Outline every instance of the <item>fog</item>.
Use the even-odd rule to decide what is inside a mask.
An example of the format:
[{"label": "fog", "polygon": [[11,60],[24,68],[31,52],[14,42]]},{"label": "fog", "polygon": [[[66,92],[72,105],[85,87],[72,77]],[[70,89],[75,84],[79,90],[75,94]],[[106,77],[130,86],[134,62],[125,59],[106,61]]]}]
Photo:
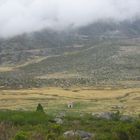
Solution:
[{"label": "fog", "polygon": [[139,17],[140,13],[140,0],[0,0],[0,37],[9,37],[21,34],[40,30],[45,28],[50,29],[59,30],[63,30],[70,27],[71,26],[75,27],[84,26],[97,21],[99,20],[103,20],[110,19],[119,22],[119,21],[128,20],[135,20],[135,18]]}]

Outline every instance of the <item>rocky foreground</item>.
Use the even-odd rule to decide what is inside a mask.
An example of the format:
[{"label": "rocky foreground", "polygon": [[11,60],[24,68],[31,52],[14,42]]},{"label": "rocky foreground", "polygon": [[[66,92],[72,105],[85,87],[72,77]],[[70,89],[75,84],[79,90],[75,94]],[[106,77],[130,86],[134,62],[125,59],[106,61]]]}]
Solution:
[{"label": "rocky foreground", "polygon": [[119,111],[114,113],[115,112],[90,113],[84,113],[80,112],[78,113],[70,111],[68,112],[63,111],[57,112],[49,112],[45,113],[42,107],[38,106],[36,111],[35,112],[11,111],[7,110],[3,111],[0,111],[0,140],[139,140],[140,136],[140,120],[139,116],[131,117],[126,115],[120,114],[120,112]]}]

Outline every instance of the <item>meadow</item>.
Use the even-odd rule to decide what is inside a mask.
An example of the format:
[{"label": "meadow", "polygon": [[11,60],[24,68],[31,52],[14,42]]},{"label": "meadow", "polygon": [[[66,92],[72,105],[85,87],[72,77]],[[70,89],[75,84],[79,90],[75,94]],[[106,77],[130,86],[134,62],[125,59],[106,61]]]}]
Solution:
[{"label": "meadow", "polygon": [[[19,89],[1,89],[0,92],[0,140],[85,140],[84,137],[88,140],[139,140],[140,136],[140,102],[139,104],[140,96],[140,88],[123,88],[115,87],[117,88],[106,86],[108,87],[75,87],[67,88],[45,87],[41,88]],[[109,112],[113,113],[110,119],[100,118],[93,114],[99,114],[104,112]],[[37,106],[40,102],[43,108],[43,112],[37,112]],[[68,104],[73,102],[73,108],[68,108]],[[125,120],[121,120],[122,116],[124,116]],[[68,133],[71,134],[64,135]]]},{"label": "meadow", "polygon": [[65,88],[67,89],[59,88],[55,88],[52,87],[48,88],[41,88],[25,89],[13,90],[9,89],[5,90],[0,90],[0,109],[4,110],[8,109],[13,110],[31,110],[31,111],[35,109],[37,104],[40,103],[43,105],[45,111],[47,112],[51,111],[52,112],[57,112],[65,110],[69,111],[71,109],[68,109],[67,105],[69,102],[73,102],[74,106],[71,110],[75,112],[83,112],[87,113],[100,112],[115,111],[119,110],[121,113],[131,115],[136,115],[140,113],[140,88],[126,88],[128,89],[122,88],[124,89],[118,88],[107,88],[103,87],[97,88],[88,87],[78,88],[72,87],[74,88]]}]

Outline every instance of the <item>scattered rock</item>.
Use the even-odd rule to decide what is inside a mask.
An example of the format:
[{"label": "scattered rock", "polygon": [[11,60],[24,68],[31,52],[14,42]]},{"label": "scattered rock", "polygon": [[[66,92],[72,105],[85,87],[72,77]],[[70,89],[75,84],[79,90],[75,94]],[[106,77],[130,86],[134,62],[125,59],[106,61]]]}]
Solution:
[{"label": "scattered rock", "polygon": [[64,137],[73,137],[75,135],[74,131],[70,130],[72,131],[67,131],[64,133]]},{"label": "scattered rock", "polygon": [[58,124],[63,124],[63,120],[60,118],[55,118],[54,121]]},{"label": "scattered rock", "polygon": [[121,121],[132,121],[132,117],[131,117],[127,115],[122,115],[120,118]]},{"label": "scattered rock", "polygon": [[93,138],[93,134],[92,134],[88,132],[78,130],[78,131],[75,132],[84,140],[88,140],[92,138]]},{"label": "scattered rock", "polygon": [[113,108],[111,109],[121,110],[119,109],[124,109],[124,106],[122,105],[116,105],[111,107]]},{"label": "scattered rock", "polygon": [[134,119],[130,116],[126,115],[121,115],[116,113],[110,112],[103,112],[99,113],[92,113],[92,117],[93,116],[97,118],[109,120],[114,119],[115,119],[117,116],[118,120],[125,121],[131,121]]},{"label": "scattered rock", "polygon": [[114,113],[110,112],[104,112],[100,113],[92,113],[92,116],[103,119],[111,120],[113,116]]},{"label": "scattered rock", "polygon": [[68,131],[64,133],[64,137],[68,138],[75,137],[79,137],[83,140],[88,140],[92,139],[94,135],[88,132],[83,131],[79,130],[78,130],[75,132],[71,130],[72,131]]},{"label": "scattered rock", "polygon": [[66,116],[65,112],[61,112],[55,117],[58,118],[64,118]]},{"label": "scattered rock", "polygon": [[80,113],[80,117],[83,117],[85,115],[82,113]]},{"label": "scattered rock", "polygon": [[100,113],[96,113],[98,112],[95,113],[95,112],[90,115],[93,115],[91,116],[98,117]]}]

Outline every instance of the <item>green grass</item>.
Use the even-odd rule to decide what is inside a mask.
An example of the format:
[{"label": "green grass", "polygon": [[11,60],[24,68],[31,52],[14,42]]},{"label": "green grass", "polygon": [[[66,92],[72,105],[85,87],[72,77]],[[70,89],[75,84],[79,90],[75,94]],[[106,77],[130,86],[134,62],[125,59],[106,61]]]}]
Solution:
[{"label": "green grass", "polygon": [[[0,124],[0,128],[3,127],[8,128],[2,133],[8,134],[7,130],[9,131],[14,129],[14,137],[13,135],[9,136],[9,139],[2,139],[5,140],[11,140],[11,139],[25,135],[25,137],[29,140],[38,140],[39,135],[43,140],[48,140],[47,137],[51,135],[51,136],[55,138],[55,140],[63,140],[63,134],[65,131],[72,130],[82,130],[95,134],[95,136],[94,140],[127,140],[127,139],[123,139],[124,137],[128,137],[128,139],[129,140],[139,140],[140,134],[140,119],[138,119],[131,121],[125,121],[110,120],[98,119],[94,117],[90,114],[83,114],[82,116],[78,113],[74,112],[68,113],[67,112],[64,118],[64,122],[61,126],[57,124],[53,121],[55,117],[56,116],[48,113],[47,114],[36,112],[30,112],[10,111],[6,110],[8,111],[0,111],[0,122],[4,122]],[[9,126],[6,124],[10,124]],[[2,136],[1,132],[0,136]],[[0,131],[2,131],[1,128]]]},{"label": "green grass", "polygon": [[43,124],[48,122],[48,119],[50,119],[49,116],[46,115],[42,113],[36,112],[28,112],[30,111],[25,112],[11,111],[0,111],[0,121],[4,121],[11,122],[15,124],[23,125],[26,124],[30,124],[34,125],[37,124]]}]

